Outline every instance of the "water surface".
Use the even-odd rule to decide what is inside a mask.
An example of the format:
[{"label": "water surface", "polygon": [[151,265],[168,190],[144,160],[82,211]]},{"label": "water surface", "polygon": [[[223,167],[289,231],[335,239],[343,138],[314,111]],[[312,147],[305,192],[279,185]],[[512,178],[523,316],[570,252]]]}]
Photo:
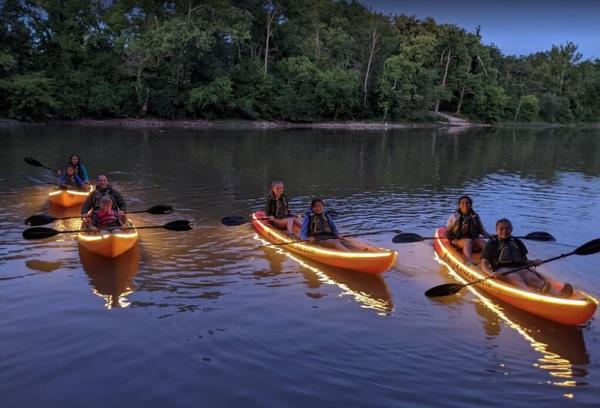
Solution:
[{"label": "water surface", "polygon": [[[488,230],[499,217],[512,218],[517,235],[546,230],[557,237],[558,243],[527,242],[531,255],[547,259],[597,237],[600,217],[600,135],[597,130],[472,130],[458,133],[436,130],[355,131],[279,130],[148,131],[47,126],[0,127],[1,226],[0,251],[0,304],[3,318],[0,339],[0,391],[3,406],[152,406],[390,406],[499,407],[598,406],[600,402],[600,331],[596,319],[579,328],[569,328],[539,319],[467,290],[451,298],[427,299],[422,293],[430,287],[453,280],[446,269],[435,260],[431,242],[393,245],[393,232],[370,236],[368,242],[399,251],[397,266],[380,277],[367,276],[319,265],[274,248],[256,248],[262,243],[250,226],[224,227],[219,222],[224,215],[245,215],[262,207],[271,179],[284,179],[293,210],[304,211],[313,196],[323,196],[343,231],[356,232],[396,229],[428,236],[451,215],[459,195],[469,193]],[[68,217],[78,211],[49,208],[46,197],[52,186],[32,184],[26,176],[52,181],[50,173],[23,163],[27,155],[58,168],[73,152],[79,153],[93,175],[106,174],[127,199],[130,209],[143,209],[158,204],[172,204],[178,211],[166,216],[139,214],[132,216],[137,225],[156,225],[180,218],[192,220],[196,229],[185,234],[158,229],[142,231],[139,247],[112,261],[79,250],[74,235],[62,234],[47,240],[25,242],[21,237],[25,217],[39,212]],[[546,265],[544,271],[600,297],[599,255],[569,258]],[[73,220],[50,225],[57,229],[78,228]]]}]

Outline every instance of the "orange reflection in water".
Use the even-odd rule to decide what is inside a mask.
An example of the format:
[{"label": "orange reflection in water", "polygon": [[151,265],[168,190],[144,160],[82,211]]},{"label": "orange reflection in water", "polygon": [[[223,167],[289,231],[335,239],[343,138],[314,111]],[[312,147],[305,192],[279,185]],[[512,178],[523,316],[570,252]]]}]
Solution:
[{"label": "orange reflection in water", "polygon": [[[574,387],[578,385],[577,377],[581,378],[587,376],[588,371],[574,365],[589,365],[589,358],[581,329],[577,327],[561,325],[538,317],[513,307],[497,299],[492,299],[472,286],[465,287],[477,296],[475,302],[476,312],[482,317],[486,334],[494,337],[500,334],[501,327],[499,323],[501,320],[507,326],[513,329],[525,339],[535,351],[541,354],[534,366],[547,371],[552,378],[549,383],[561,387]],[[435,253],[434,257],[442,266],[440,273],[446,277],[446,270],[454,280],[463,283],[468,283]],[[563,394],[567,398],[573,399],[574,394]]]}]

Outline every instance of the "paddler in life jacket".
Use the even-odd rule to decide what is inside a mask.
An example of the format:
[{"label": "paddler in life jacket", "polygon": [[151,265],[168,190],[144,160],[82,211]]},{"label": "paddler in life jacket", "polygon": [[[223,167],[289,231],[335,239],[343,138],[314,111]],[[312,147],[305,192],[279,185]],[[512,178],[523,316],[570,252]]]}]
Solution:
[{"label": "paddler in life jacket", "polygon": [[[89,185],[89,179],[88,172],[86,166],[81,163],[80,156],[76,154],[72,154],[69,158],[68,164],[65,168],[65,174],[66,172],[66,167],[73,166],[75,175],[79,177],[87,185]],[[59,169],[57,172],[58,176],[61,176],[63,173]]]},{"label": "paddler in life jacket", "polygon": [[75,168],[69,165],[65,169],[65,173],[60,179],[59,183],[61,187],[68,188],[73,188],[79,190],[85,188],[85,183],[79,176],[75,174]]},{"label": "paddler in life jacket", "polygon": [[[512,236],[512,223],[507,219],[504,218],[497,221],[496,226],[496,231],[497,235],[488,240],[482,253],[481,269],[488,274],[496,274],[498,278],[523,289],[536,289],[539,293],[552,295],[567,298],[573,294],[573,288],[571,284],[567,283],[558,291],[554,290],[551,285],[542,274],[538,273],[533,267],[539,265],[542,261],[538,259],[530,260],[527,257],[528,250],[522,241],[517,238]],[[502,273],[527,264],[531,264],[533,266],[510,274],[502,275]]]},{"label": "paddler in life jacket", "polygon": [[124,212],[113,209],[113,202],[109,196],[103,196],[100,200],[100,206],[99,210],[95,211],[86,217],[85,223],[90,230],[95,232],[99,231],[104,234],[110,231],[114,233],[122,231],[119,227],[125,224],[126,220],[125,214]]},{"label": "paddler in life jacket", "polygon": [[454,246],[462,250],[466,260],[466,262],[474,264],[476,263],[472,256],[473,252],[479,252],[485,247],[485,240],[479,237],[482,235],[487,237],[489,234],[485,230],[479,217],[472,208],[472,199],[466,195],[459,198],[458,203],[458,209],[449,217],[446,228],[446,234]]},{"label": "paddler in life jacket", "polygon": [[292,235],[294,231],[293,232],[294,224],[301,228],[302,224],[299,216],[292,216],[289,206],[287,198],[284,193],[284,182],[277,180],[272,182],[269,197],[268,195],[264,213],[269,217],[270,223],[280,229],[287,229],[288,234]]},{"label": "paddler in life jacket", "polygon": [[85,214],[89,212],[98,210],[100,206],[100,199],[105,196],[110,197],[113,203],[113,209],[118,210],[125,211],[127,210],[127,206],[121,194],[117,191],[113,189],[105,175],[99,175],[97,178],[96,190],[88,196],[81,209],[81,214]]},{"label": "paddler in life jacket", "polygon": [[321,198],[316,198],[311,201],[311,210],[305,214],[300,235],[301,240],[318,241],[319,245],[324,246],[343,251],[359,251],[364,249],[355,245],[339,236],[338,230],[329,214],[324,212],[325,204]]}]

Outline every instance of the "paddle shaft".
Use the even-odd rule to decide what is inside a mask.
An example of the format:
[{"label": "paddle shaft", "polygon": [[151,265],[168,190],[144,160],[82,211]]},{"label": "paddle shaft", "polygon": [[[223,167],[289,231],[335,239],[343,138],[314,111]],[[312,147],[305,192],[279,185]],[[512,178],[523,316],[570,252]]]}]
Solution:
[{"label": "paddle shaft", "polygon": [[497,275],[494,275],[465,284],[464,283],[462,287],[470,286],[471,285],[480,283],[489,279],[493,279],[497,278],[501,275],[506,275],[510,274],[529,268],[533,266],[537,266],[556,260],[570,256],[576,253],[574,251],[566,254],[561,254],[561,255],[544,260],[537,264],[532,263],[501,273]]}]

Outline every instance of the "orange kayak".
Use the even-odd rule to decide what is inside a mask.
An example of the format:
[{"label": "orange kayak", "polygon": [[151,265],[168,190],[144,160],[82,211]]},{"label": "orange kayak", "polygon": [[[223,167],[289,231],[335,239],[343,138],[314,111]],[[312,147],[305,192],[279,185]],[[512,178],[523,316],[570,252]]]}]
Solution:
[{"label": "orange kayak", "polygon": [[48,194],[48,198],[51,203],[61,206],[66,207],[70,207],[83,204],[89,195],[93,190],[93,186],[90,185],[88,191],[68,190],[57,190],[52,192]]},{"label": "orange kayak", "polygon": [[137,243],[139,236],[137,230],[133,229],[127,229],[120,232],[103,234],[82,232],[78,234],[78,241],[79,245],[89,251],[102,256],[110,258],[115,258],[127,251]]},{"label": "orange kayak", "polygon": [[[356,252],[348,252],[327,248],[314,243],[304,242],[291,244],[280,247],[326,265],[371,274],[378,274],[386,271],[394,265],[397,255],[395,251],[368,245],[361,242],[361,246],[365,247],[366,251]],[[252,225],[263,237],[272,243],[284,243],[298,240],[288,235],[286,231],[278,229],[271,225],[268,220],[264,220],[266,214],[262,211],[258,211],[252,214]],[[347,238],[348,241],[358,243],[359,241]]]},{"label": "orange kayak", "polygon": [[[594,315],[599,301],[582,291],[576,290],[570,298],[561,298],[549,295],[544,295],[531,290],[525,290],[498,279],[490,279],[476,285],[479,289],[517,308],[552,321],[566,325],[578,325],[586,322]],[[465,264],[462,252],[453,247],[449,240],[445,238],[446,234],[445,226],[436,230],[435,236],[442,239],[434,239],[436,253],[443,262],[456,273],[468,281],[473,281],[485,278],[489,276],[477,266]],[[561,282],[546,277],[556,291],[563,287]]]}]

